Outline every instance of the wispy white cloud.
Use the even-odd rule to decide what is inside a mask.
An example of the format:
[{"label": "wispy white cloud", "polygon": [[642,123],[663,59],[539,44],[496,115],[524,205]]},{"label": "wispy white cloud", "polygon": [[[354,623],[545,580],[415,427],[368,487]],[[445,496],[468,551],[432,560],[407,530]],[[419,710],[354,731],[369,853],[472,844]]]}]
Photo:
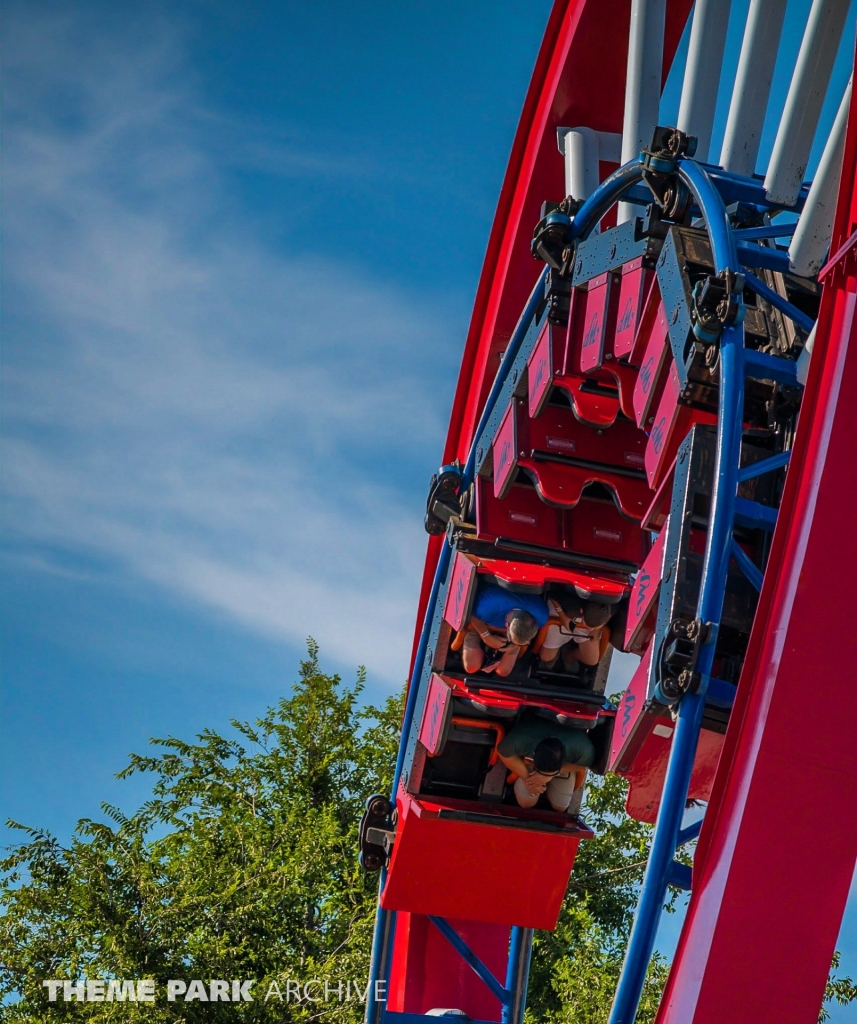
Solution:
[{"label": "wispy white cloud", "polygon": [[[120,569],[253,630],[294,643],[312,632],[329,655],[350,664],[360,661],[389,681],[404,678],[424,543],[416,503],[396,486],[396,461],[429,466],[439,448],[450,384],[432,387],[433,358],[450,350],[447,324],[414,296],[322,253],[308,260],[273,248],[253,231],[253,218],[230,193],[210,135],[219,114],[205,109],[174,30],[155,21],[128,46],[76,19],[30,17],[7,25],[6,180],[7,304],[4,459],[7,540],[37,572],[49,547],[108,558]],[[245,141],[244,158],[263,151],[267,172],[322,174],[321,158],[262,137]]]}]

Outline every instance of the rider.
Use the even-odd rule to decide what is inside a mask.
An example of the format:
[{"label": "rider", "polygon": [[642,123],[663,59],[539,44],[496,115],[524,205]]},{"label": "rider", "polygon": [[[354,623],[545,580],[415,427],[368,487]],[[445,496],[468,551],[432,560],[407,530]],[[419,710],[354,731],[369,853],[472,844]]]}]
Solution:
[{"label": "rider", "polygon": [[[548,623],[549,613],[547,605],[540,596],[511,592],[493,584],[480,587],[464,640],[462,654],[464,669],[468,674],[478,672],[494,672],[504,678],[511,673],[519,656],[535,637],[539,628]],[[486,650],[490,657],[486,663]]]},{"label": "rider", "polygon": [[594,747],[586,730],[563,726],[547,719],[532,716],[525,718],[511,729],[496,749],[504,765],[517,775],[513,789],[519,806],[527,808],[535,806],[541,793],[545,792],[553,810],[567,811],[578,784],[582,785],[584,770],[594,761]]},{"label": "rider", "polygon": [[590,600],[584,604],[571,594],[560,595],[558,600],[551,599],[548,603],[553,617],[558,618],[560,623],[550,625],[539,653],[540,660],[548,669],[555,666],[562,648],[563,662],[567,668],[576,660],[587,666],[597,665],[602,655],[602,633],[611,615],[610,607]]}]

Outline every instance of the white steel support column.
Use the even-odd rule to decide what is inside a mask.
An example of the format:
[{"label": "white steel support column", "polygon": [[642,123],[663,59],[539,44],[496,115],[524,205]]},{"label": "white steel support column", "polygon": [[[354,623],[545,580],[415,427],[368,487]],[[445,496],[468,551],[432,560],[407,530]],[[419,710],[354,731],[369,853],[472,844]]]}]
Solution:
[{"label": "white steel support column", "polygon": [[[597,131],[583,126],[573,128],[557,127],[557,140],[559,152],[564,156],[565,176],[565,195],[580,201],[588,198],[601,182],[599,162],[620,163],[622,138],[620,134]],[[598,231],[600,226],[595,226],[594,231]]]},{"label": "white steel support column", "polygon": [[677,124],[678,129],[698,138],[696,158],[705,162],[708,158],[730,10],[731,0],[696,0]]},{"label": "white steel support column", "polygon": [[[666,0],[632,0],[621,159],[623,163],[637,157],[641,149],[650,143],[654,127],[657,126],[661,93]],[[633,204],[622,203],[619,208],[618,221],[626,221],[635,215]]]},{"label": "white steel support column", "polygon": [[579,201],[587,198],[599,185],[599,145],[598,134],[590,128],[578,127],[565,132],[564,140],[565,176],[565,194]]},{"label": "white steel support column", "polygon": [[775,202],[792,205],[797,199],[803,180],[848,10],[849,0],[814,0],[809,17],[776,139],[765,183],[768,195]]},{"label": "white steel support column", "polygon": [[754,174],[787,4],[787,0],[751,0],[729,113],[719,162],[728,171],[749,176]]},{"label": "white steel support column", "polygon": [[849,78],[834,124],[823,153],[804,208],[790,246],[789,253],[791,267],[795,273],[805,276],[815,275],[823,264],[831,241],[833,221],[840,180],[846,129],[852,94],[852,80]]}]

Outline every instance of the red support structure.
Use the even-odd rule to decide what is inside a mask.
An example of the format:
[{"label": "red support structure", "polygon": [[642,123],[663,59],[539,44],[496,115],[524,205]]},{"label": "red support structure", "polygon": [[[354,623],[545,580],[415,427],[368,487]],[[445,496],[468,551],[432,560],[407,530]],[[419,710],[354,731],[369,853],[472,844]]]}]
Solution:
[{"label": "red support structure", "polygon": [[[423,1014],[432,1009],[454,1008],[463,1010],[472,1020],[501,1021],[501,1003],[425,915],[401,912],[397,916],[388,1004],[389,1011]],[[501,982],[505,972],[510,930],[508,926],[450,919],[450,924]]]}]

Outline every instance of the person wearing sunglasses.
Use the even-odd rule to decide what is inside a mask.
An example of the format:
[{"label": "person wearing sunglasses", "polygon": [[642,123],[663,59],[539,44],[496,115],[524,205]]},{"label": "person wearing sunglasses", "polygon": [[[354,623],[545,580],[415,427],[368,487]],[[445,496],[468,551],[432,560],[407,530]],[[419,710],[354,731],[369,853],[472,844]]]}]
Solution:
[{"label": "person wearing sunglasses", "polygon": [[563,812],[568,810],[584,769],[592,764],[594,759],[594,747],[588,733],[582,729],[570,728],[537,716],[527,716],[512,728],[498,746],[498,755],[505,766],[518,776],[513,786],[518,805],[525,808],[534,807],[544,792],[553,810]]},{"label": "person wearing sunglasses", "polygon": [[558,600],[551,599],[548,603],[552,618],[559,620],[550,624],[539,654],[540,662],[547,668],[554,668],[562,652],[563,663],[567,669],[576,661],[588,666],[597,665],[602,655],[602,633],[611,615],[610,607],[591,601],[582,604],[578,598],[562,594]]},{"label": "person wearing sunglasses", "polygon": [[511,673],[519,657],[536,636],[540,627],[547,624],[549,617],[548,606],[540,596],[511,592],[492,584],[480,587],[463,643],[462,654],[464,671],[469,674],[477,672],[490,673],[505,677]]}]

